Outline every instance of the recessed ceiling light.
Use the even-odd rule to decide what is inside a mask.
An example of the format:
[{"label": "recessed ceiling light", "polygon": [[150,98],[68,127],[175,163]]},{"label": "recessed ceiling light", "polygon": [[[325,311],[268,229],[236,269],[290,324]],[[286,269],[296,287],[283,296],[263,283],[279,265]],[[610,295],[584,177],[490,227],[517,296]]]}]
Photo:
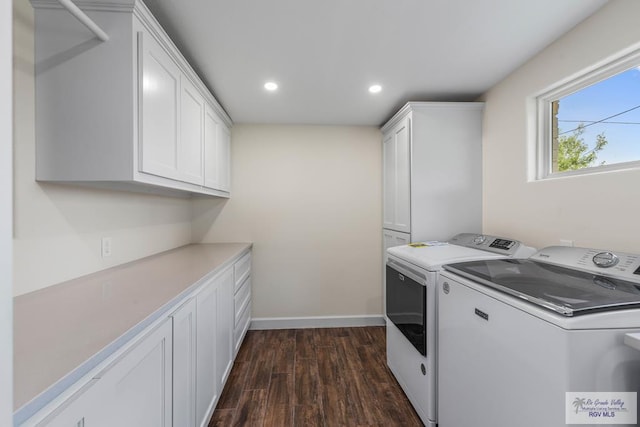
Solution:
[{"label": "recessed ceiling light", "polygon": [[268,82],[264,84],[264,88],[269,91],[273,91],[277,90],[278,86],[275,82]]},{"label": "recessed ceiling light", "polygon": [[376,84],[369,87],[369,92],[374,94],[377,93],[381,92],[382,88],[380,85]]}]

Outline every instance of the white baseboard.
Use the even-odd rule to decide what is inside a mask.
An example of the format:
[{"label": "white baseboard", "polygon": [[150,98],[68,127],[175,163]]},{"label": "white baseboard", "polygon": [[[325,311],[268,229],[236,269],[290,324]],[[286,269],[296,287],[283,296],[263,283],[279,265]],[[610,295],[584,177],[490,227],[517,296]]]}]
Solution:
[{"label": "white baseboard", "polygon": [[384,315],[355,315],[353,316],[329,316],[307,317],[266,318],[253,318],[249,329],[254,330],[283,329],[323,328],[344,327],[381,326],[385,325]]}]

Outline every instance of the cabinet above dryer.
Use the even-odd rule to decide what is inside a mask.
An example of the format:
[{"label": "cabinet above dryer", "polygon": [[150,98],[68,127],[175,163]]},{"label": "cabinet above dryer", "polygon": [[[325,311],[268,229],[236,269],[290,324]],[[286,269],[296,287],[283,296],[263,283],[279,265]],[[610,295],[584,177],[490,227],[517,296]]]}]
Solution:
[{"label": "cabinet above dryer", "polygon": [[92,0],[78,3],[82,10],[110,36],[108,41],[100,42],[54,0],[31,0],[35,10],[36,77],[36,180],[41,181],[86,185],[105,188],[176,195],[200,194],[223,197],[230,196],[230,129],[232,121],[142,2],[138,0]]},{"label": "cabinet above dryer", "polygon": [[383,229],[409,234],[405,238],[412,241],[429,240],[447,240],[461,230],[476,232],[481,231],[482,215],[482,120],[484,103],[476,102],[410,102],[397,112],[381,129],[383,133]]}]

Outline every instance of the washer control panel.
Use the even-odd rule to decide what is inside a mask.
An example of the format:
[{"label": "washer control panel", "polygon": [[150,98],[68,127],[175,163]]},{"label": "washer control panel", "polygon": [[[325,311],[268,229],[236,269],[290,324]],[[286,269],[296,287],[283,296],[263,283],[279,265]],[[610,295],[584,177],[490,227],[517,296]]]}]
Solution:
[{"label": "washer control panel", "polygon": [[551,264],[587,271],[597,275],[608,276],[614,277],[635,282],[640,282],[640,254],[635,254],[596,249],[560,246],[552,246],[540,250],[534,255],[530,259]]},{"label": "washer control panel", "polygon": [[520,241],[494,236],[470,233],[460,233],[451,238],[448,243],[471,248],[478,249],[520,258],[525,258],[535,253],[535,249],[524,245]]}]

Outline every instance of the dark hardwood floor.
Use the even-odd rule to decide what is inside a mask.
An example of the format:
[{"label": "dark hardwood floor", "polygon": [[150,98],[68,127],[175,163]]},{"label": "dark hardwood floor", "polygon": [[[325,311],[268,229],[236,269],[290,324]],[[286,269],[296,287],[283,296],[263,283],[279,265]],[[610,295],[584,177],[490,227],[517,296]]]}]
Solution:
[{"label": "dark hardwood floor", "polygon": [[239,352],[234,367],[210,422],[209,426],[350,426],[423,426],[419,418],[386,365],[385,327],[249,331]]}]

